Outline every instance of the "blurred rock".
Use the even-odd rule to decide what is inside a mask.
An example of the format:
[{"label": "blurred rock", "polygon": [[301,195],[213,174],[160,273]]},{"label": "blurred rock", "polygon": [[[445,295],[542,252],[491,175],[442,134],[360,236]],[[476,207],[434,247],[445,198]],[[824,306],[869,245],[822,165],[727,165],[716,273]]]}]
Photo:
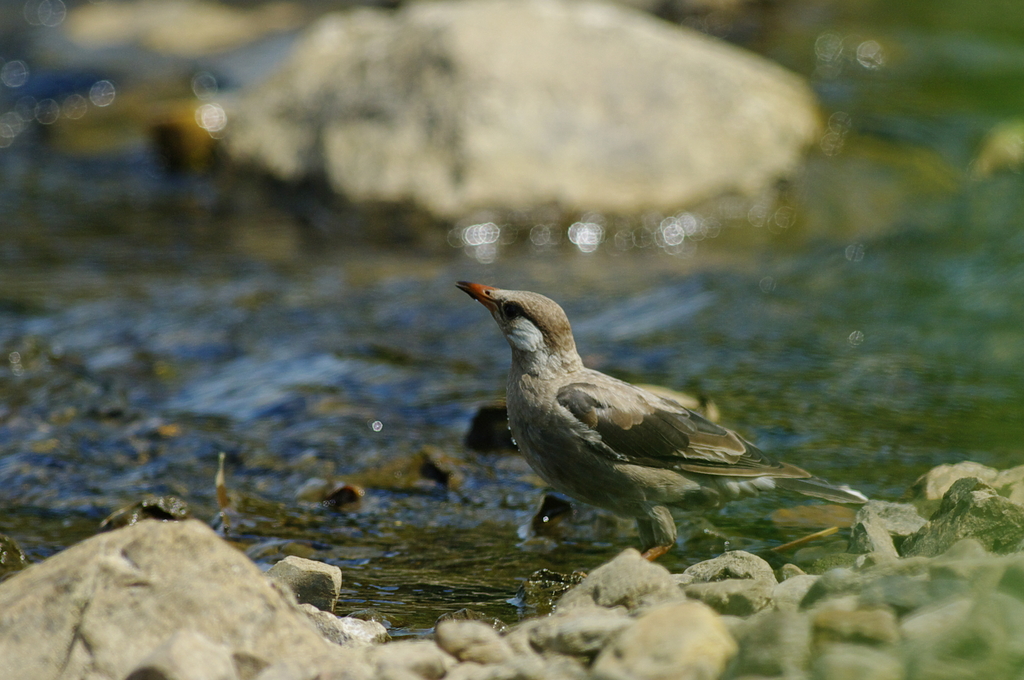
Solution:
[{"label": "blurred rock", "polygon": [[602,565],[589,574],[581,583],[564,594],[557,604],[558,611],[590,606],[612,607],[621,606],[632,612],[644,607],[682,599],[683,595],[672,576],[664,567],[645,560],[637,550],[631,548],[625,550],[612,560]]},{"label": "blurred rock", "polygon": [[737,645],[718,615],[705,605],[697,602],[685,601],[657,606],[643,613],[632,626],[623,631],[599,654],[592,667],[592,677],[599,680],[691,678],[716,678],[724,671],[727,664],[737,651]]},{"label": "blurred rock", "polygon": [[349,511],[358,508],[361,501],[365,495],[365,490],[356,485],[343,483],[329,490],[320,502],[326,507],[339,511]]},{"label": "blurred rock", "polygon": [[835,642],[850,642],[866,644],[891,645],[897,643],[900,637],[896,619],[891,611],[881,608],[870,608],[851,611],[833,610],[818,611],[813,620],[813,635],[817,645]]},{"label": "blurred rock", "polygon": [[582,658],[589,662],[618,634],[634,622],[621,608],[608,609],[597,607],[572,609],[558,612],[554,615],[537,620],[526,628],[528,640],[531,648],[543,653],[553,652]]},{"label": "blurred rock", "polygon": [[508,627],[504,622],[497,618],[477,610],[466,608],[460,608],[460,609],[442,614],[435,620],[435,628],[443,623],[451,621],[470,621],[482,623],[499,632],[504,632]]},{"label": "blurred rock", "polygon": [[336,566],[295,556],[288,556],[271,567],[266,574],[271,580],[286,587],[293,593],[300,604],[309,604],[323,611],[332,612],[339,596],[342,583],[342,571]]},{"label": "blurred rock", "polygon": [[164,496],[144,499],[113,512],[101,522],[99,527],[100,531],[107,531],[133,525],[145,519],[153,519],[163,521],[180,521],[190,517],[190,511],[187,503],[182,499],[176,496]]},{"label": "blurred rock", "polygon": [[991,129],[984,139],[976,157],[972,164],[973,175],[977,178],[984,178],[1002,171],[1019,172],[1024,166],[1024,119],[1017,118],[1000,122]]},{"label": "blurred rock", "polygon": [[886,651],[868,648],[861,645],[842,645],[831,645],[814,661],[811,677],[815,680],[902,680],[907,676],[903,664],[892,654]]},{"label": "blurred rock", "polygon": [[215,643],[204,636],[189,629],[177,632],[151,653],[127,676],[127,680],[238,680],[239,676],[234,665],[230,648],[225,645]]},{"label": "blurred rock", "polygon": [[929,522],[915,534],[907,538],[903,546],[903,554],[907,556],[921,555],[932,556],[942,553],[962,539],[970,537],[978,540],[986,550],[1003,554],[1019,550],[1024,536],[1024,507],[998,495],[992,487],[976,478],[966,477],[953,482],[944,495],[940,506]]},{"label": "blurred rock", "polygon": [[130,2],[87,4],[74,7],[68,14],[62,28],[72,41],[85,47],[98,48],[135,44],[157,52],[178,56],[191,57],[233,49],[273,33],[297,28],[305,16],[301,4],[285,2],[270,2],[251,9],[240,9],[218,3],[198,0],[138,0]]},{"label": "blurred rock", "polygon": [[353,482],[366,487],[401,490],[419,489],[426,490],[436,489],[439,484],[442,488],[454,490],[460,488],[464,480],[463,463],[434,446],[427,445],[414,454],[400,457],[374,469],[367,470],[348,476]]},{"label": "blurred rock", "polygon": [[421,678],[425,680],[439,680],[457,663],[456,659],[436,645],[433,641],[423,640],[403,640],[375,648],[370,658],[376,669],[376,678],[406,678],[410,680],[414,678]]},{"label": "blurred rock", "polygon": [[256,565],[198,521],[177,522],[146,521],[115,531],[99,534],[17,574],[0,585],[0,656],[5,662],[4,676],[25,678],[70,677],[122,680],[160,647],[170,644],[166,658],[175,656],[171,638],[181,630],[190,630],[214,644],[227,646],[238,669],[245,665],[248,678],[277,661],[328,658],[339,665],[351,662],[350,652],[324,640],[291,601],[271,585]]},{"label": "blurred rock", "polygon": [[480,621],[462,620],[450,620],[439,623],[435,630],[435,638],[440,648],[460,661],[470,661],[481,664],[502,663],[512,658],[512,651],[507,642],[501,638],[492,626]]},{"label": "blurred rock", "polygon": [[815,138],[819,125],[813,94],[799,77],[751,53],[621,7],[590,2],[471,0],[412,3],[393,13],[365,10],[325,16],[310,28],[281,72],[246,94],[233,114],[227,142],[231,156],[289,182],[323,175],[335,190],[356,204],[412,204],[444,220],[463,218],[480,209],[532,210],[554,205],[564,210],[634,214],[649,210],[671,212],[705,198],[727,193],[754,194],[799,165],[804,147]]},{"label": "blurred rock", "polygon": [[811,654],[811,637],[808,617],[789,610],[770,609],[751,617],[735,631],[739,645],[739,653],[734,670],[736,676],[750,675],[770,677],[781,676],[794,677],[806,666]]},{"label": "blurred rock", "polygon": [[720,556],[691,566],[677,579],[687,596],[702,601],[721,614],[740,616],[750,615],[765,608],[771,603],[772,592],[778,584],[773,571],[765,560],[744,551],[731,551]]}]

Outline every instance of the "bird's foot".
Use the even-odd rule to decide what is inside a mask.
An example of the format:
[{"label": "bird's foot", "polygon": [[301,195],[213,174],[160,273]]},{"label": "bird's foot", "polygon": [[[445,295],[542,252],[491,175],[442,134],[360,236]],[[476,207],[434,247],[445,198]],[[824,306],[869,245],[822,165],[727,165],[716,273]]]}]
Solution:
[{"label": "bird's foot", "polygon": [[645,559],[652,562],[668,552],[672,546],[655,546],[643,552],[641,556]]}]

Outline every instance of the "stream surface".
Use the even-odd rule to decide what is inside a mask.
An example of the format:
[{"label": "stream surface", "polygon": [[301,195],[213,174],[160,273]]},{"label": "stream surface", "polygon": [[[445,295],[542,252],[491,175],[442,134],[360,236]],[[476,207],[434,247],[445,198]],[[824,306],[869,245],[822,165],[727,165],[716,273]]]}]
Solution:
[{"label": "stream surface", "polygon": [[[265,567],[289,553],[337,564],[345,572],[339,615],[371,608],[386,618],[396,636],[422,634],[444,613],[467,607],[512,623],[526,611],[511,600],[523,579],[538,569],[589,570],[637,541],[631,524],[581,506],[548,537],[522,538],[545,490],[515,452],[472,452],[463,442],[477,408],[502,396],[510,351],[486,311],[453,286],[459,279],[542,292],[565,306],[586,364],[627,380],[664,386],[713,399],[727,424],[778,457],[882,500],[897,500],[918,475],[938,464],[972,460],[1001,469],[1020,464],[1024,446],[1024,179],[1017,168],[977,179],[970,168],[993,125],[1024,114],[1024,21],[953,1],[858,5],[858,12],[825,3],[792,3],[750,46],[811,79],[829,122],[803,173],[782,191],[746,204],[725,202],[691,213],[621,223],[595,216],[580,222],[600,226],[600,245],[575,244],[555,227],[423,231],[414,242],[382,246],[380,238],[309,226],[266,191],[243,192],[217,178],[166,174],[144,147],[86,156],[53,149],[43,135],[0,150],[0,533],[14,537],[34,562],[95,533],[101,520],[116,509],[151,495],[176,495],[188,501],[194,516],[213,522],[218,510],[213,480],[223,451],[232,506],[228,536]],[[770,548],[820,528],[772,520],[774,511],[808,503],[797,495],[772,494],[731,504],[703,519],[680,515],[683,540],[661,563],[675,571],[731,548],[769,554]],[[446,484],[394,473],[426,447],[456,474]],[[357,505],[338,510],[315,502],[317,482],[360,484],[367,493]]]}]

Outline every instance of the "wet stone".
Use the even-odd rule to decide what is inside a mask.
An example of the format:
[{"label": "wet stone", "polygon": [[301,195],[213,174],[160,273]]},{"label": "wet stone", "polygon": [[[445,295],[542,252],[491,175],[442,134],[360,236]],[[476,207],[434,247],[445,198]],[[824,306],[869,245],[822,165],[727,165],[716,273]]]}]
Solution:
[{"label": "wet stone", "polygon": [[573,587],[579,585],[586,577],[585,573],[578,571],[568,574],[564,574],[545,569],[534,571],[530,576],[518,589],[514,601],[516,605],[543,615],[551,612],[559,598]]},{"label": "wet stone", "polygon": [[504,632],[508,627],[504,622],[497,618],[489,615],[483,612],[467,608],[464,608],[450,612],[447,612],[438,617],[435,623],[435,628],[446,621],[468,621],[481,622],[498,632]]},{"label": "wet stone", "polygon": [[480,406],[473,418],[464,440],[465,446],[472,450],[484,452],[507,450],[515,450],[515,445],[509,429],[506,404],[504,400]]},{"label": "wet stone", "polygon": [[0,534],[0,580],[2,580],[7,576],[28,566],[28,561],[25,554],[14,539],[4,534]]},{"label": "wet stone", "polygon": [[133,525],[145,519],[153,519],[163,521],[178,521],[186,519],[191,515],[187,502],[176,496],[163,496],[144,499],[119,509],[112,513],[102,521],[99,528],[102,532]]},{"label": "wet stone", "polygon": [[299,603],[310,604],[324,611],[331,612],[337,602],[342,584],[342,572],[338,567],[320,562],[295,556],[287,556],[265,572],[271,580],[286,587],[294,593]]}]

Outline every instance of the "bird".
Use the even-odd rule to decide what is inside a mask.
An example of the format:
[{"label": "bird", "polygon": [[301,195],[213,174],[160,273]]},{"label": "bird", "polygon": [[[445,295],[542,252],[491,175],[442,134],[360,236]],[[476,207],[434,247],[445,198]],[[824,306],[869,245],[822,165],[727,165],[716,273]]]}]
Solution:
[{"label": "bird", "polygon": [[704,511],[735,499],[779,488],[841,503],[866,503],[868,497],[846,486],[833,485],[794,465],[776,461],[740,435],[662,395],[583,366],[566,313],[555,301],[541,294],[462,281],[455,285],[489,310],[512,350],[506,397],[509,427],[516,445],[534,471],[551,487],[577,500],[635,519],[644,558],[653,561],[674,547],[678,531],[670,507]]}]

